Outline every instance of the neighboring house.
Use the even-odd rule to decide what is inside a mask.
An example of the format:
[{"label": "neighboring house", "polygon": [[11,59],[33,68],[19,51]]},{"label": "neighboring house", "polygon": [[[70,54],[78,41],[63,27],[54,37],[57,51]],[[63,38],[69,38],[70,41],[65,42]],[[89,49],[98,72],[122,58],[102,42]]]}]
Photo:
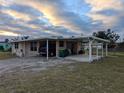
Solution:
[{"label": "neighboring house", "polygon": [[11,49],[11,44],[9,43],[4,42],[0,42],[0,51],[7,51]]},{"label": "neighboring house", "polygon": [[[12,45],[12,53],[17,55],[18,56],[22,57],[23,56],[39,56],[37,55],[45,56],[48,60],[49,56],[52,56],[59,57],[63,55],[63,57],[68,56],[77,55],[81,55],[81,54],[86,56],[85,59],[87,56],[87,60],[86,61],[92,62],[94,60],[99,59],[99,57],[103,57],[104,55],[103,43],[106,44],[105,55],[106,57],[108,53],[108,49],[107,46],[109,42],[108,40],[103,39],[92,36],[76,36],[68,37],[50,36],[52,37],[36,38],[19,40],[11,41]],[[96,52],[94,55],[93,51],[95,47]],[[101,50],[103,52],[98,52]],[[101,54],[101,55],[98,54],[102,53]],[[67,55],[64,55],[65,54]]]}]

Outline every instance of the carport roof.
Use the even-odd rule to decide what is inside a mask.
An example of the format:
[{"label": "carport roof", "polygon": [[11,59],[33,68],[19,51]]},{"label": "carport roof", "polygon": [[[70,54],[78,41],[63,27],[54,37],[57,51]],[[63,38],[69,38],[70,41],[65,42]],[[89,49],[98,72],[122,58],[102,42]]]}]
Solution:
[{"label": "carport roof", "polygon": [[93,40],[104,42],[108,43],[111,41],[104,39],[93,36],[73,36],[69,37],[55,36],[51,36],[49,37],[40,37],[36,38],[22,39],[14,39],[10,41],[11,43],[18,42],[32,41],[41,40],[80,40],[84,39],[88,41]]}]

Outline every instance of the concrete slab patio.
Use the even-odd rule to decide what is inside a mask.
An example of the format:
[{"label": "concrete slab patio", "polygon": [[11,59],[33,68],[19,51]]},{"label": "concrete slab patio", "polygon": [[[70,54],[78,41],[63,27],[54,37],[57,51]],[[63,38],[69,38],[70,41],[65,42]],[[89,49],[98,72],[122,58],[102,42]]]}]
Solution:
[{"label": "concrete slab patio", "polygon": [[[75,61],[82,62],[89,62],[89,56],[87,55],[72,55],[64,58],[67,60]],[[93,55],[92,57],[93,61],[96,60],[100,59],[102,57],[100,56]]]}]

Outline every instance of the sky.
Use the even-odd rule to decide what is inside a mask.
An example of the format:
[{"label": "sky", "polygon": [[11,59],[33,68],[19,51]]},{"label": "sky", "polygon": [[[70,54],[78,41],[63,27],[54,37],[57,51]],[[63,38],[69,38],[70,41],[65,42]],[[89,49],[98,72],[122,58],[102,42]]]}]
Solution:
[{"label": "sky", "polygon": [[81,35],[79,34],[88,35],[92,35],[93,32],[99,31],[103,31],[109,28],[116,32],[117,33],[122,37],[124,36],[124,0],[0,0],[0,40],[7,38],[11,38],[11,37],[27,35],[34,37],[51,36],[62,36]]}]

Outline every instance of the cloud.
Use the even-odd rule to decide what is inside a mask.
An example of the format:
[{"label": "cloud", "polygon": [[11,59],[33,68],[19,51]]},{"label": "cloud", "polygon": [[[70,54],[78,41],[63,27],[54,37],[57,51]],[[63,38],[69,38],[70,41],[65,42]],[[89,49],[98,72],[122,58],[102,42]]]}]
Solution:
[{"label": "cloud", "polygon": [[8,14],[12,17],[17,20],[21,20],[19,19],[27,21],[31,20],[31,18],[29,16],[16,11],[10,10],[5,10],[7,11],[2,11],[2,13],[4,13]]},{"label": "cloud", "polygon": [[107,9],[99,11],[98,11],[95,13],[107,16],[116,16],[119,12],[119,11],[112,9]]},{"label": "cloud", "polygon": [[32,7],[27,5],[15,4],[11,4],[8,8],[8,9],[22,13],[30,16],[37,17],[44,15],[39,11],[36,9]]},{"label": "cloud", "polygon": [[86,0],[86,3],[90,4],[91,8],[92,7],[91,11],[94,12],[95,11],[99,11],[109,9],[119,10],[123,8],[123,5],[121,0]]},{"label": "cloud", "polygon": [[86,2],[87,3],[88,3],[91,8],[91,10],[87,13],[87,17],[88,15],[94,22],[97,21],[95,22],[100,22],[103,24],[98,24],[98,27],[101,27],[101,29],[108,28],[110,28],[114,30],[118,33],[122,32],[120,33],[122,33],[123,29],[122,31],[123,28],[122,23],[123,25],[122,18],[124,15],[124,9],[123,11],[124,7],[124,2],[121,0],[85,0]]},{"label": "cloud", "polygon": [[[88,31],[90,30],[89,27],[85,27],[87,26],[87,23],[83,20],[82,19],[80,16],[75,13],[71,11],[71,12],[66,9],[66,7],[67,7],[65,3],[59,0],[37,0],[33,1],[35,0],[30,0],[30,2],[28,4],[29,6],[34,8],[35,9],[36,9],[45,15],[43,16],[46,17],[52,25],[57,26],[63,26],[70,30],[71,31],[75,32],[76,33],[81,33],[83,31]],[[20,3],[20,1],[20,0],[17,0],[19,1],[15,3]],[[21,1],[22,2],[23,2],[22,0]]]},{"label": "cloud", "polygon": [[[38,35],[42,32],[44,35],[44,33],[54,35],[60,35],[62,34],[71,35],[83,33],[89,33],[89,31],[91,31],[93,25],[92,24],[90,20],[86,21],[86,19],[89,19],[84,15],[81,16],[77,14],[81,14],[78,12],[68,10],[68,6],[67,6],[66,2],[58,0],[26,0],[28,2],[28,6],[25,2],[24,4],[25,0],[17,0],[18,1],[12,0],[14,1],[9,2],[7,6],[4,6],[2,13],[6,14],[12,18],[9,23],[3,24],[9,26],[16,28],[18,33],[23,34],[25,33],[29,34],[29,33],[33,35],[35,34],[35,35],[39,34]],[[85,20],[83,18],[84,16]],[[78,3],[77,4],[78,6]],[[16,33],[16,30],[15,31]]]},{"label": "cloud", "polygon": [[5,36],[20,36],[18,34],[13,32],[5,31],[0,30],[0,35]]},{"label": "cloud", "polygon": [[1,31],[16,33],[16,34],[21,35],[41,36],[48,35],[75,35],[83,33],[86,34],[92,34],[93,31],[104,30],[108,29],[106,28],[111,28],[115,30],[119,33],[122,33],[123,29],[123,23],[124,21],[122,20],[124,15],[124,2],[121,0],[74,0],[76,1],[70,0],[0,0],[0,27]]}]

